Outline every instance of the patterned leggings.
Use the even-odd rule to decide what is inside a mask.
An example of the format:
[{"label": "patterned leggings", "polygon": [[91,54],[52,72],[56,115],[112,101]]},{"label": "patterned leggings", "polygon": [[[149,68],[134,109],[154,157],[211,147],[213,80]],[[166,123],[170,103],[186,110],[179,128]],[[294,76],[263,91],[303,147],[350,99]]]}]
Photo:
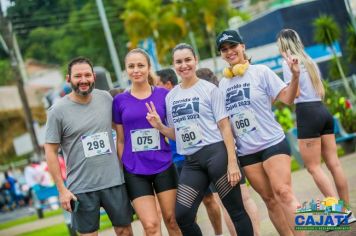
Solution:
[{"label": "patterned leggings", "polygon": [[249,236],[253,236],[253,231],[252,224],[249,217],[244,208],[242,199],[240,186],[231,187],[227,179],[227,152],[224,142],[219,142],[207,146],[192,155],[185,156],[187,157],[180,176],[177,194],[176,213],[176,220],[184,236],[198,236],[203,234],[195,221],[198,208],[203,198],[204,193],[210,182],[213,182],[221,199],[233,222],[238,235]]}]

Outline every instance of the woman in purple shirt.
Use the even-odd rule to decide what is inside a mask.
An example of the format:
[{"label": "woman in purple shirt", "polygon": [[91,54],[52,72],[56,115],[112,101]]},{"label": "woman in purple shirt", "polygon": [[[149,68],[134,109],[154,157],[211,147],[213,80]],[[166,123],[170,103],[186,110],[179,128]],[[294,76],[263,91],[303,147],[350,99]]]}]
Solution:
[{"label": "woman in purple shirt", "polygon": [[171,159],[171,152],[169,146],[164,137],[157,129],[153,128],[146,119],[147,111],[145,103],[152,101],[156,104],[157,112],[162,120],[166,120],[166,113],[165,100],[168,90],[161,88],[151,86],[149,82],[152,78],[150,71],[151,66],[149,57],[145,51],[141,49],[133,49],[126,55],[125,62],[126,71],[133,85],[130,90],[115,97],[113,103],[113,121],[116,125],[117,139],[117,149],[118,155],[124,166],[124,174],[128,192],[134,208],[144,228],[146,235],[161,235],[160,219],[157,213],[156,207],[155,194],[157,195],[158,201],[161,208],[164,221],[170,235],[182,235],[175,219],[175,204],[177,184],[177,174]]}]

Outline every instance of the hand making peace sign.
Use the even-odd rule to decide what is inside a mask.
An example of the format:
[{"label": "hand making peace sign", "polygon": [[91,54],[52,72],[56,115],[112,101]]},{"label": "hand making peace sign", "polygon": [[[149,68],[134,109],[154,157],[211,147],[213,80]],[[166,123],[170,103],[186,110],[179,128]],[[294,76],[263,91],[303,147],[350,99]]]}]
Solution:
[{"label": "hand making peace sign", "polygon": [[288,65],[293,75],[295,75],[299,77],[300,71],[299,61],[298,58],[292,55],[291,54],[290,50],[287,50],[287,53],[283,52],[282,55],[284,59]]},{"label": "hand making peace sign", "polygon": [[157,112],[153,102],[151,100],[150,103],[147,103],[145,104],[148,110],[148,112],[146,116],[146,118],[151,125],[153,127],[157,129],[158,129],[163,125],[159,115]]}]

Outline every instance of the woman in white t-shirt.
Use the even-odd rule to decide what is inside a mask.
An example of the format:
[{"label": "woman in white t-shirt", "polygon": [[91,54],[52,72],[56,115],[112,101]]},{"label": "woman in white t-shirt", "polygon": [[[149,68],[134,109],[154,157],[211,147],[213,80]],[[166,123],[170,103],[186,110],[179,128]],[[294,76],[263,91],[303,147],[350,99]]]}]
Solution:
[{"label": "woman in white t-shirt", "polygon": [[[307,54],[304,50],[304,46],[297,32],[291,29],[282,29],[278,35],[277,40],[277,44],[281,53],[289,52],[296,56],[301,63],[301,70],[299,82],[299,96],[295,99],[298,136],[298,145],[306,168],[313,178],[317,186],[325,197],[340,197],[349,207],[349,198],[348,183],[337,155],[337,150],[334,132],[334,122],[332,116],[322,102],[325,93],[320,74],[317,66]],[[327,176],[321,167],[321,155],[333,177],[337,192],[335,190],[332,183]],[[283,74],[285,82],[290,83],[292,74],[285,62],[283,64]],[[349,223],[356,221],[355,217],[348,210]]]},{"label": "woman in white t-shirt", "polygon": [[251,221],[244,208],[239,183],[241,176],[237,163],[232,133],[225,108],[223,94],[216,86],[209,82],[199,79],[196,75],[197,59],[193,48],[187,44],[179,44],[173,50],[173,65],[178,75],[182,78],[182,82],[171,90],[166,98],[167,117],[168,127],[163,124],[157,114],[153,103],[147,104],[148,111],[147,120],[164,135],[176,140],[178,153],[185,156],[185,162],[179,178],[176,207],[176,219],[183,235],[200,236],[202,232],[196,222],[196,214],[205,192],[211,181],[214,185],[225,207],[230,215],[238,235],[253,236],[253,230]]},{"label": "woman in white t-shirt", "polygon": [[245,53],[245,45],[237,31],[227,30],[218,35],[216,42],[222,57],[230,66],[224,69],[224,77],[220,82],[219,87],[225,96],[225,104],[235,134],[238,158],[252,187],[259,193],[267,206],[271,220],[279,233],[283,235],[303,235],[303,232],[294,230],[295,222],[295,212],[299,204],[291,188],[290,150],[283,131],[280,125],[275,119],[272,110],[272,101],[279,100],[288,104],[292,103],[296,95],[299,76],[299,68],[297,59],[288,56],[287,61],[293,72],[293,77],[289,87],[272,71],[265,65],[250,65]]}]

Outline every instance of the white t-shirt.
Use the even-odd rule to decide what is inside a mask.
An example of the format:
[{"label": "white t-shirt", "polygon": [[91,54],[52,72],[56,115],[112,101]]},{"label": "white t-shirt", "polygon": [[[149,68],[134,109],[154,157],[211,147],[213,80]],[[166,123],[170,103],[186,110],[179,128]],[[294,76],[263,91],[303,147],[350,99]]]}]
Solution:
[{"label": "white t-shirt", "polygon": [[[294,101],[295,105],[297,103],[306,102],[321,101],[321,99],[316,92],[313,86],[309,75],[308,72],[305,67],[301,63],[301,71],[300,75],[299,80],[300,95]],[[292,78],[292,74],[290,70],[290,69],[285,61],[284,60],[282,64],[284,81],[288,84],[289,84]],[[321,73],[318,70],[319,74]]]},{"label": "white t-shirt", "polygon": [[180,85],[178,85],[168,93],[166,98],[167,116],[168,125],[175,129],[177,148],[177,153],[184,155],[190,155],[196,152],[205,146],[211,144],[216,143],[223,140],[217,124],[221,119],[228,117],[227,113],[224,106],[224,100],[223,95],[219,89],[216,86],[209,82],[199,79],[199,81],[191,87],[187,89],[183,89]]},{"label": "white t-shirt", "polygon": [[33,187],[33,186],[38,184],[40,185],[44,176],[44,172],[41,169],[39,165],[34,166],[32,165],[27,165],[24,170],[24,174],[26,182],[29,187]]},{"label": "white t-shirt", "polygon": [[219,88],[223,91],[225,99],[225,106],[230,117],[230,121],[234,132],[238,153],[242,156],[255,153],[281,142],[285,136],[283,130],[280,125],[275,119],[272,109],[272,102],[286,85],[277,75],[266,66],[262,65],[250,65],[243,77],[235,77],[231,79],[224,78],[220,81]]}]

